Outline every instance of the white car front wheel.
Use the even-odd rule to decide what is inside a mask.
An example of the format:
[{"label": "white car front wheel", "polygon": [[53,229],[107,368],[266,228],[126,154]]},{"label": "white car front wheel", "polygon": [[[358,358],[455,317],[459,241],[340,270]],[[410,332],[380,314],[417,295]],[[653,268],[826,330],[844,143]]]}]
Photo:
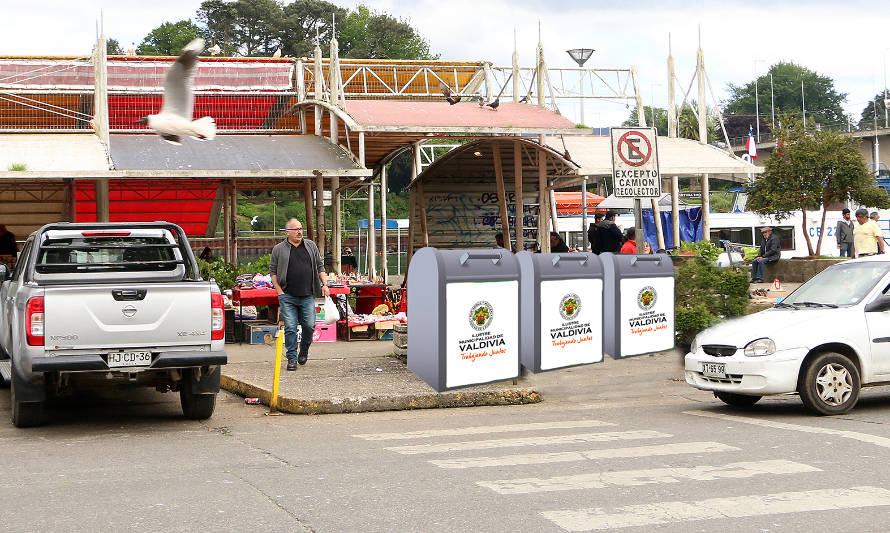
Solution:
[{"label": "white car front wheel", "polygon": [[810,410],[821,415],[834,415],[846,413],[854,407],[858,400],[861,385],[859,372],[851,360],[844,356],[836,353],[823,353],[810,361],[803,370],[799,384],[799,394],[805,406]]}]

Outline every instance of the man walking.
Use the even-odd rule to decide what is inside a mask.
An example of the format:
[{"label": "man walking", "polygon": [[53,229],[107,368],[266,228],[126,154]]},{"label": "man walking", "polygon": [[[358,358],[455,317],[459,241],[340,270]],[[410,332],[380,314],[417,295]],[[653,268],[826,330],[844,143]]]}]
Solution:
[{"label": "man walking", "polygon": [[[270,270],[272,283],[278,294],[280,312],[285,324],[285,342],[287,362],[287,370],[292,371],[307,362],[309,347],[312,341],[315,325],[315,297],[330,296],[330,290],[327,286],[327,278],[317,245],[313,241],[303,238],[303,229],[300,221],[294,218],[288,221],[285,227],[286,239],[274,247],[271,254]],[[298,347],[297,334],[298,323],[301,327],[301,339]]]},{"label": "man walking", "polygon": [[599,254],[600,252],[598,242],[598,235],[599,227],[603,219],[603,213],[594,213],[594,222],[590,224],[587,230],[587,235],[589,246],[589,250],[594,253]]},{"label": "man walking", "polygon": [[869,218],[869,213],[865,208],[859,208],[855,213],[857,223],[854,227],[853,233],[854,237],[853,251],[855,257],[860,257],[873,255],[884,252],[884,242],[881,231],[877,224]]},{"label": "man walking", "polygon": [[608,211],[603,221],[599,227],[597,235],[597,244],[600,252],[609,252],[616,253],[620,250],[623,240],[621,231],[614,222],[616,215],[615,211]]},{"label": "man walking", "polygon": [[853,235],[854,226],[851,217],[849,208],[844,208],[842,212],[843,219],[837,223],[835,234],[839,251],[840,251],[840,257],[852,257]]}]

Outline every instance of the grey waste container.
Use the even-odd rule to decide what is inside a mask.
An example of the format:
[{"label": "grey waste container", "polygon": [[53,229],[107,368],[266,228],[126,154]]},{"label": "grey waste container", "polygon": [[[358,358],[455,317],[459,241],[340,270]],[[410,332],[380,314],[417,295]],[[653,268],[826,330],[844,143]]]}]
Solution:
[{"label": "grey waste container", "polygon": [[604,253],[599,256],[603,263],[605,278],[603,319],[604,327],[604,352],[615,359],[672,349],[674,345],[674,270],[671,258],[665,254],[637,255]]},{"label": "grey waste container", "polygon": [[411,259],[408,274],[408,368],[437,391],[517,378],[519,374],[518,333],[519,268],[515,256],[504,249],[464,250],[443,250],[427,247],[419,250]]},{"label": "grey waste container", "polygon": [[520,362],[533,373],[582,364],[603,362],[602,330],[603,292],[603,266],[599,256],[589,253],[537,254],[525,251],[516,254],[520,270]]}]

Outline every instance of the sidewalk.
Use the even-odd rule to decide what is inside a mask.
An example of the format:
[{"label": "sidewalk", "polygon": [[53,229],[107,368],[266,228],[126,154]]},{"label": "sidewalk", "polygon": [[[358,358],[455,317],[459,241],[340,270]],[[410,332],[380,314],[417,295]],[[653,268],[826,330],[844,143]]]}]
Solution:
[{"label": "sidewalk", "polygon": [[[310,350],[309,361],[295,371],[287,371],[283,360],[279,388],[279,411],[301,414],[347,413],[446,407],[462,407],[486,405],[510,405],[541,402],[541,395],[523,378],[515,385],[510,381],[468,388],[449,392],[437,393],[409,370],[404,362],[390,355],[393,350],[392,341],[338,341],[330,343],[314,343]],[[229,362],[222,370],[222,388],[243,397],[258,397],[266,406],[270,402],[274,368],[275,346],[240,344],[226,344]]]}]

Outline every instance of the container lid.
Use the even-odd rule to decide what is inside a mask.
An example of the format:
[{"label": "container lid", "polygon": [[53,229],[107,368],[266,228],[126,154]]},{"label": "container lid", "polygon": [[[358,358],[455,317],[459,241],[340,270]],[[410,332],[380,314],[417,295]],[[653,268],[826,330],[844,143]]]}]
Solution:
[{"label": "container lid", "polygon": [[534,272],[541,280],[552,279],[570,279],[603,278],[604,272],[603,262],[597,254],[580,252],[574,253],[556,253],[546,254],[523,251],[516,254],[517,260],[523,265],[530,264]]}]

